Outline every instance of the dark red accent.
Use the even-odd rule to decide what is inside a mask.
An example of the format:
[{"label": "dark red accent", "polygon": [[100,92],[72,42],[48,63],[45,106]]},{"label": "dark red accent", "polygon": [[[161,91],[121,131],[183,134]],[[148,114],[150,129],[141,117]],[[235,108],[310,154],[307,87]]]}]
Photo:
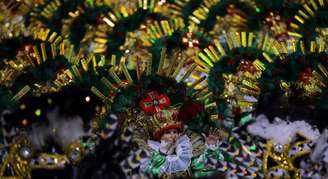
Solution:
[{"label": "dark red accent", "polygon": [[233,114],[236,116],[240,116],[242,113],[242,111],[240,107],[234,107],[233,110]]},{"label": "dark red accent", "polygon": [[116,35],[121,38],[124,38],[125,34],[126,33],[121,32],[117,32]]},{"label": "dark red accent", "polygon": [[235,62],[231,59],[228,59],[227,62],[228,65],[233,65],[234,63]]},{"label": "dark red accent", "polygon": [[200,103],[192,101],[188,102],[186,102],[180,109],[178,116],[178,119],[181,121],[185,122],[197,116],[197,114],[198,114],[204,111],[204,105]]}]

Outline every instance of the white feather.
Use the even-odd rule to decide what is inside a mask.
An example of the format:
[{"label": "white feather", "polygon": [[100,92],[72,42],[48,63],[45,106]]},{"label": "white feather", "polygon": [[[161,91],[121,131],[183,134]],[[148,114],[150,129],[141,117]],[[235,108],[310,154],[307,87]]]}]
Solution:
[{"label": "white feather", "polygon": [[304,121],[298,121],[290,122],[277,118],[271,123],[267,118],[265,115],[259,115],[256,119],[254,123],[250,124],[247,128],[248,132],[253,135],[259,136],[263,138],[268,140],[272,140],[274,144],[287,144],[291,142],[295,139],[297,133],[299,133],[311,140],[314,141],[318,139],[320,135],[320,133],[318,129],[314,129],[311,125]]},{"label": "white feather", "polygon": [[86,131],[84,131],[83,126],[83,122],[80,116],[77,116],[69,118],[61,117],[59,114],[58,109],[54,109],[54,110],[47,113],[47,118],[49,122],[49,125],[41,124],[34,124],[28,134],[34,148],[38,149],[42,149],[43,146],[46,145],[46,141],[51,138],[64,149],[69,144],[82,137],[87,135]]}]

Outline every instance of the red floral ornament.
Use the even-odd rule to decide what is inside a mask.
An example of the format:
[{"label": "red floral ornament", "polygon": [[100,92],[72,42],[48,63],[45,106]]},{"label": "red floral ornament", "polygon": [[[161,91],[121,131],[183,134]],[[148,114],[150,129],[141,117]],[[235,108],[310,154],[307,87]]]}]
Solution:
[{"label": "red floral ornament", "polygon": [[194,34],[195,33],[189,32],[188,32],[184,34],[182,38],[182,43],[187,46],[191,48],[194,47],[198,47],[199,43],[199,41]]},{"label": "red floral ornament", "polygon": [[300,80],[306,84],[308,84],[312,76],[312,72],[311,68],[306,68],[305,70],[299,73],[299,78],[298,76],[299,80]]},{"label": "red floral ornament", "polygon": [[226,8],[227,13],[230,15],[232,15],[236,13],[237,11],[237,9],[234,4],[229,4]]},{"label": "red floral ornament", "polygon": [[152,114],[156,113],[162,110],[166,107],[170,106],[170,99],[165,95],[159,95],[157,91],[151,91],[146,94],[147,97],[139,102],[139,105],[140,107],[145,113]]},{"label": "red floral ornament", "polygon": [[253,64],[253,63],[247,60],[242,60],[239,67],[241,71],[246,72],[246,71],[251,73],[255,73],[258,72],[258,71],[254,65]]}]

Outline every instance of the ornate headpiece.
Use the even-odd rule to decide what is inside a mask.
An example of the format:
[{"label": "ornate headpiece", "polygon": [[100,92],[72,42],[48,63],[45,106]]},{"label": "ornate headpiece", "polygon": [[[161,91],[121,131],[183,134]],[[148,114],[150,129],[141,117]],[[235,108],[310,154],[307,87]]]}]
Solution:
[{"label": "ornate headpiece", "polygon": [[178,119],[178,109],[176,108],[170,108],[172,109],[163,110],[159,112],[154,114],[150,119],[150,123],[149,128],[150,126],[150,131],[155,139],[159,139],[166,130],[175,129],[182,130],[183,128],[182,122]]},{"label": "ornate headpiece", "polygon": [[159,139],[163,133],[164,132],[169,129],[177,129],[181,130],[182,128],[182,124],[180,120],[178,119],[179,107],[171,107],[171,103],[170,98],[163,94],[158,94],[158,92],[156,91],[151,91],[146,93],[146,98],[142,99],[139,103],[139,106],[142,111],[146,114],[151,116],[149,121],[145,121],[148,125],[149,132],[155,139]]}]

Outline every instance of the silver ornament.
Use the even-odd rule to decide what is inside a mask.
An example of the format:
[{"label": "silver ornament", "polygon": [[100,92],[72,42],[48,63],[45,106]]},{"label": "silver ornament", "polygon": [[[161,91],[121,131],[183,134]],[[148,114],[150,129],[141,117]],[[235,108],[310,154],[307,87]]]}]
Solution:
[{"label": "silver ornament", "polygon": [[23,148],[22,146],[19,153],[22,158],[26,159],[31,157],[32,156],[32,152],[31,148],[27,146],[23,146]]}]

